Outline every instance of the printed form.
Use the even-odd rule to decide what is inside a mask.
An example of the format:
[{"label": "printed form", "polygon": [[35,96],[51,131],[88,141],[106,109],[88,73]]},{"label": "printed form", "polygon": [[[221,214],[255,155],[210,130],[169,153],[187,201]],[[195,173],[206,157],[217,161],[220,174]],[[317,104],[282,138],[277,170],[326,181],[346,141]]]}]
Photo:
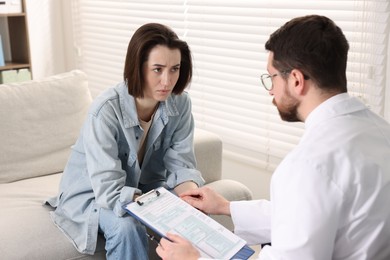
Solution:
[{"label": "printed form", "polygon": [[220,224],[211,218],[185,202],[164,188],[160,188],[142,196],[135,202],[126,205],[125,209],[131,214],[161,235],[165,237],[167,232],[178,234],[191,241],[194,246],[200,251],[202,257],[222,259],[230,259],[242,248],[246,245],[245,241],[237,236]]}]

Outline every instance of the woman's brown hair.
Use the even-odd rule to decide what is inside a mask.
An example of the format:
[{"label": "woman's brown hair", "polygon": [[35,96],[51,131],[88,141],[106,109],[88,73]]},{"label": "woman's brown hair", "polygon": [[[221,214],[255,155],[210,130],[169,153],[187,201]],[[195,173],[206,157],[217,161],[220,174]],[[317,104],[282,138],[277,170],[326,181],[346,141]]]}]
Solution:
[{"label": "woman's brown hair", "polygon": [[124,70],[124,80],[128,87],[128,93],[134,97],[143,97],[144,78],[142,66],[148,59],[150,51],[157,45],[162,45],[167,47],[170,49],[179,49],[181,54],[180,73],[178,80],[171,93],[177,94],[181,94],[192,79],[192,61],[191,52],[187,43],[179,39],[175,32],[174,32],[168,27],[164,25],[156,23],[149,23],[142,26],[135,32],[130,41],[128,46]]}]

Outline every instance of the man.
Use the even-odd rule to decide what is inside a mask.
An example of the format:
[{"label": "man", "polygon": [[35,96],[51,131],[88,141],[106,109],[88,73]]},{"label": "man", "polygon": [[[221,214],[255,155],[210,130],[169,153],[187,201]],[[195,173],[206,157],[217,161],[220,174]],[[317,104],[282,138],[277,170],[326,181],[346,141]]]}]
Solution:
[{"label": "man", "polygon": [[[291,122],[301,121],[305,123],[305,132],[299,144],[280,164],[273,175],[271,183],[271,200],[230,202],[206,187],[183,193],[182,198],[195,207],[207,213],[231,215],[235,226],[235,233],[252,245],[271,241],[272,246],[265,246],[260,252],[258,259],[379,259],[390,259],[390,208],[388,204],[390,193],[390,125],[384,120],[372,112],[359,101],[347,94],[346,64],[349,45],[341,30],[329,19],[322,16],[312,15],[294,18],[271,35],[265,46],[269,52],[268,69],[269,74],[262,75],[262,83],[273,97],[273,101],[283,120]],[[176,235],[168,235],[169,241],[163,238],[156,252],[164,259],[197,259],[201,256],[187,241]]]}]

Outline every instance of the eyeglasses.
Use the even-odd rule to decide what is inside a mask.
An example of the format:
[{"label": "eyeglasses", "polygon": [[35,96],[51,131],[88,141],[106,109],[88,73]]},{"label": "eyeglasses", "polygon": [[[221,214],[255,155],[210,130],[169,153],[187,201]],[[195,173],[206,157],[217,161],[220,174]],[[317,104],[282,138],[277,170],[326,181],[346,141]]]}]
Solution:
[{"label": "eyeglasses", "polygon": [[281,73],[276,73],[271,75],[266,73],[267,74],[262,74],[260,78],[263,86],[267,91],[271,91],[273,88],[273,84],[272,79],[277,76],[283,74],[288,74],[292,71],[290,70],[287,70],[283,71],[279,72]]}]

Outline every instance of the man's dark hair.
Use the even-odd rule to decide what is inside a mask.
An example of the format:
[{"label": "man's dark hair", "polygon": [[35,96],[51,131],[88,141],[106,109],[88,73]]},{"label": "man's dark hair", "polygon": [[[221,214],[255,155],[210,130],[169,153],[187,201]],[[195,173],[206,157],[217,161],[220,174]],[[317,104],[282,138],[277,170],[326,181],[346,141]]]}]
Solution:
[{"label": "man's dark hair", "polygon": [[150,23],[142,26],[135,32],[130,41],[128,46],[124,69],[124,80],[128,87],[129,94],[135,97],[143,97],[144,78],[143,71],[143,64],[147,61],[150,51],[157,45],[167,46],[170,49],[179,49],[181,54],[180,73],[178,80],[171,93],[177,94],[181,94],[192,79],[192,61],[191,52],[187,43],[179,39],[175,32],[166,26],[156,23]]},{"label": "man's dark hair", "polygon": [[280,71],[289,71],[293,69],[299,69],[306,77],[313,81],[320,88],[326,91],[339,93],[347,91],[347,87],[346,70],[349,45],[347,40],[342,31],[333,21],[326,17],[317,15],[310,15],[292,19],[272,34],[265,45],[266,50],[273,51],[273,66]]}]

